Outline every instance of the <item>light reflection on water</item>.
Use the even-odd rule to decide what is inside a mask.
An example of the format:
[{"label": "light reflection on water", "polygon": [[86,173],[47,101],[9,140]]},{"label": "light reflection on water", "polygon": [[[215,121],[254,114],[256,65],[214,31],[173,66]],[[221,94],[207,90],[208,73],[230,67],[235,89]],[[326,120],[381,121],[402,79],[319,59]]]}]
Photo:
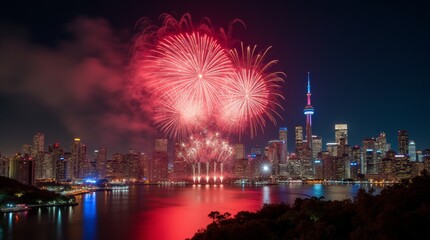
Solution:
[{"label": "light reflection on water", "polygon": [[[208,216],[211,211],[228,212],[233,216],[240,211],[256,211],[265,203],[277,203],[282,202],[292,204],[296,198],[323,197],[328,200],[340,200],[353,197],[362,185],[287,184],[285,185],[251,186],[210,185],[176,186],[130,186],[129,190],[116,190],[108,192],[97,192],[75,197],[79,205],[75,207],[55,207],[32,210],[28,212],[9,213],[1,214],[0,239],[55,239],[167,239],[184,239],[191,236],[199,229],[204,227],[212,221]],[[379,193],[380,188],[374,186]]]}]

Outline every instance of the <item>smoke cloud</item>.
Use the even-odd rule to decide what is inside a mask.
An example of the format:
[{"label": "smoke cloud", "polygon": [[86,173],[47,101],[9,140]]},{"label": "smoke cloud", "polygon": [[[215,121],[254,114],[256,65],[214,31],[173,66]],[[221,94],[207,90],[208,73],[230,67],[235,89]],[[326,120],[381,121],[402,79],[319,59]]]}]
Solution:
[{"label": "smoke cloud", "polygon": [[106,20],[81,17],[66,25],[70,37],[66,40],[62,40],[53,46],[45,46],[33,43],[28,39],[9,36],[0,39],[0,93],[15,95],[26,95],[37,101],[58,116],[72,135],[81,137],[84,142],[101,145],[114,146],[119,144],[123,146],[136,147],[141,151],[155,131],[151,123],[148,111],[150,107],[148,103],[136,101],[131,95],[131,76],[128,70],[128,62],[130,45],[124,43]]}]

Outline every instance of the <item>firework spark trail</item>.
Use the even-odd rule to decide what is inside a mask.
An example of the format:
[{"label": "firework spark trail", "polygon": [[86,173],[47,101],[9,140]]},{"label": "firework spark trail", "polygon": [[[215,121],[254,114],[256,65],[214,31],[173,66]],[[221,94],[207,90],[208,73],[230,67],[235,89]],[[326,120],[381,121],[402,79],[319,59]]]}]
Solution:
[{"label": "firework spark trail", "polygon": [[223,162],[233,155],[233,148],[229,144],[228,140],[222,139],[218,133],[205,132],[201,132],[201,133],[190,136],[189,139],[180,143],[179,155],[189,162],[189,163],[206,162],[210,161]]}]

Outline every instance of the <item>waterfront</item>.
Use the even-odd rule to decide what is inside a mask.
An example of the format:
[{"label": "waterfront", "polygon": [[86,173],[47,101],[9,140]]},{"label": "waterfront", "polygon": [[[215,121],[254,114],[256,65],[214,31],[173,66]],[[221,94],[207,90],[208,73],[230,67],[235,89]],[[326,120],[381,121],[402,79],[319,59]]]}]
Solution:
[{"label": "waterfront", "polygon": [[[310,196],[321,197],[332,200],[339,200],[354,196],[360,187],[368,189],[370,185],[347,184],[333,185],[311,184],[287,184],[285,185],[253,186],[210,185],[178,186],[168,186],[146,185],[132,186],[127,190],[102,191],[76,196],[76,200],[80,205],[73,207],[55,207],[43,209],[37,209],[25,212],[7,213],[2,214],[1,219],[0,239],[60,239],[184,239],[192,236],[197,230],[206,226],[211,220],[206,216],[212,211],[228,212],[233,215],[242,210],[254,211],[260,208],[265,203],[274,203],[281,202],[292,203],[298,197],[306,198]],[[381,188],[373,186],[377,191]]]}]

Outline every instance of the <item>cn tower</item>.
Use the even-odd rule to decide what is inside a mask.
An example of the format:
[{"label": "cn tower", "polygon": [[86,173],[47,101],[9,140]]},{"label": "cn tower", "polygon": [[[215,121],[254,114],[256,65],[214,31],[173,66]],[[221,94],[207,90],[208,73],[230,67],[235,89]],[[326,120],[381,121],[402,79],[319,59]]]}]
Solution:
[{"label": "cn tower", "polygon": [[306,117],[306,136],[307,148],[311,150],[312,150],[312,116],[314,113],[314,109],[311,105],[311,100],[310,81],[310,74],[308,71],[308,76],[307,95],[307,104],[305,108],[304,109],[304,113]]}]

